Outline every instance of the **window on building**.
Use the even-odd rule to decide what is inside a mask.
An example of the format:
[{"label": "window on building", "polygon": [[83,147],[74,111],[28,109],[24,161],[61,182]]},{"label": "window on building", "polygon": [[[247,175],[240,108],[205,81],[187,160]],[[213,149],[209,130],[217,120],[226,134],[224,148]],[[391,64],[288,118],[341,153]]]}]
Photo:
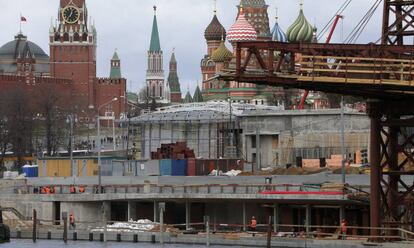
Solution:
[{"label": "window on building", "polygon": [[64,33],[63,40],[65,41],[69,41],[69,34],[68,33]]},{"label": "window on building", "polygon": [[257,146],[256,141],[256,136],[251,136],[251,148],[256,148],[256,144]]},{"label": "window on building", "polygon": [[88,34],[86,33],[85,32],[82,36],[82,41],[86,42],[88,37]]}]

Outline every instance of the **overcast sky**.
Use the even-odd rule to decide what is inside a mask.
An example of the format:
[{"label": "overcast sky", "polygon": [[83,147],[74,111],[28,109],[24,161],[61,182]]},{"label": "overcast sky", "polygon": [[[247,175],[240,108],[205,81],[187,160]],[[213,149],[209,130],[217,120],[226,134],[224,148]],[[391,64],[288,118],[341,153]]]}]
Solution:
[{"label": "overcast sky", "polygon": [[[206,44],[204,38],[204,30],[212,19],[214,0],[86,0],[89,14],[95,22],[98,34],[98,76],[105,77],[109,75],[110,60],[115,49],[118,48],[121,60],[123,76],[128,79],[128,90],[137,91],[145,84],[145,77],[147,53],[149,46],[154,4],[158,6],[158,22],[162,49],[164,50],[165,76],[168,77],[168,63],[173,48],[175,48],[182,91],[184,95],[189,86],[192,92],[196,88],[197,81],[201,82],[200,61],[206,52]],[[23,31],[31,41],[35,42],[49,54],[48,35],[51,19],[57,19],[59,0],[0,0],[0,45],[12,40],[19,29],[19,19],[20,13],[27,18],[28,22],[23,24]],[[304,10],[307,20],[321,29],[335,13],[339,7],[345,0],[305,0]],[[270,26],[274,25],[275,7],[279,7],[279,23],[285,31],[294,21],[298,14],[300,0],[265,0],[269,6]],[[373,4],[376,0],[354,0],[344,14],[345,18],[343,25],[339,26],[335,34],[333,42],[341,42],[342,28],[345,37]],[[227,30],[231,27],[236,17],[238,0],[218,0],[217,6],[219,19]],[[363,43],[375,41],[380,37],[382,8],[380,7],[358,42]]]}]

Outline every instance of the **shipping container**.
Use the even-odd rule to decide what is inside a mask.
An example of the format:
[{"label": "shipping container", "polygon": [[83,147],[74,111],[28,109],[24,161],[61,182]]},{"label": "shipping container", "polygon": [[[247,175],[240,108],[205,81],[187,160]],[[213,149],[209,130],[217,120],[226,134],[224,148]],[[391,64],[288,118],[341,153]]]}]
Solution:
[{"label": "shipping container", "polygon": [[174,176],[187,176],[187,160],[172,160],[172,171],[171,175]]},{"label": "shipping container", "polygon": [[211,159],[198,159],[197,158],[195,168],[196,166],[196,175],[199,176],[204,176],[209,175],[212,171],[216,169],[218,165],[217,162],[217,160]]},{"label": "shipping container", "polygon": [[172,160],[170,159],[162,159],[164,160],[160,160],[160,175],[163,176],[171,176],[172,174]]},{"label": "shipping container", "polygon": [[198,175],[196,173],[196,159],[188,159],[187,164],[187,176],[194,176]]}]

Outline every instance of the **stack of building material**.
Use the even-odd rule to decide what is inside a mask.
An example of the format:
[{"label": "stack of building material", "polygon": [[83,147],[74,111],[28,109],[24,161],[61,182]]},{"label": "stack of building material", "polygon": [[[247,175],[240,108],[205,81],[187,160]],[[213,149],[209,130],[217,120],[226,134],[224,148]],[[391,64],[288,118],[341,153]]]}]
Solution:
[{"label": "stack of building material", "polygon": [[303,168],[308,169],[315,169],[320,168],[320,159],[303,159]]},{"label": "stack of building material", "polygon": [[344,184],[340,183],[325,183],[321,185],[321,191],[332,192],[338,192],[346,190]]},{"label": "stack of building material", "polygon": [[361,150],[357,150],[355,153],[355,164],[362,164],[362,154]]},{"label": "stack of building material", "polygon": [[176,142],[178,143],[170,144],[162,144],[160,149],[159,147],[156,152],[152,152],[151,154],[151,158],[154,159],[182,159],[195,158],[195,156],[194,151],[189,149],[186,142]]},{"label": "stack of building material", "polygon": [[342,162],[343,156],[341,155],[331,155],[331,158],[326,160],[327,167],[329,168],[336,167],[340,167],[342,166]]}]

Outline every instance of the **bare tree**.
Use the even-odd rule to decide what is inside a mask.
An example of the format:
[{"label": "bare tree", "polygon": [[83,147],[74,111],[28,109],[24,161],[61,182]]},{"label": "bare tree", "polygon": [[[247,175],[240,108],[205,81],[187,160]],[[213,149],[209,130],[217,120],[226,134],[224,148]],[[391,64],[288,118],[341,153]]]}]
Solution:
[{"label": "bare tree", "polygon": [[8,133],[9,133],[7,125],[7,117],[5,96],[6,96],[5,92],[4,91],[0,93],[0,150],[1,154],[0,159],[0,165],[3,170],[4,168],[4,158],[5,158],[9,141]]},{"label": "bare tree", "polygon": [[140,103],[141,104],[143,108],[148,109],[150,106],[151,98],[148,91],[147,87],[145,87],[141,89],[138,95],[138,103]]},{"label": "bare tree", "polygon": [[19,169],[24,165],[24,156],[32,152],[33,117],[32,110],[29,97],[27,91],[20,89],[14,89],[9,91],[5,97],[6,115],[6,129],[8,132],[7,134],[15,156],[17,157],[17,165]]},{"label": "bare tree", "polygon": [[65,129],[67,116],[70,111],[71,103],[66,102],[68,98],[64,96],[62,92],[55,85],[44,84],[37,87],[35,91],[36,101],[36,109],[38,118],[37,118],[44,130],[45,135],[46,147],[47,156],[51,156],[57,152],[58,148],[62,146],[64,142],[66,134]]}]

